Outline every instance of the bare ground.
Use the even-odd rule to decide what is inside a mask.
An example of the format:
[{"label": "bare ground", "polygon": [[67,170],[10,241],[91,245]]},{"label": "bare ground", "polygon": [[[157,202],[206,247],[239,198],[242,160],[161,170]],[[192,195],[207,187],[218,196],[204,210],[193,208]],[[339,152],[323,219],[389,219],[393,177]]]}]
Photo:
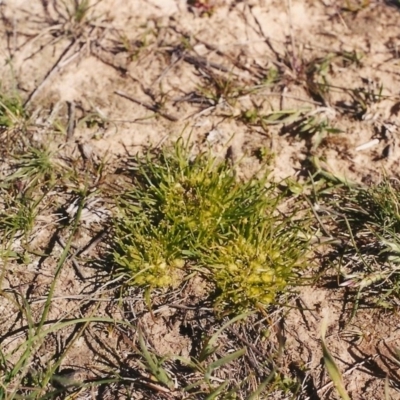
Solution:
[{"label": "bare ground", "polygon": [[[61,169],[73,159],[88,174],[91,187],[105,184],[117,192],[127,156],[173,141],[181,135],[188,137],[201,149],[210,146],[215,153],[239,163],[241,176],[250,176],[260,165],[257,155],[264,151],[275,154],[272,168],[276,180],[288,177],[301,180],[313,171],[312,155],[324,161],[327,169],[353,182],[379,182],[383,173],[399,179],[399,81],[400,9],[385,1],[236,1],[141,0],[134,2],[106,0],[93,4],[81,20],[59,1],[1,1],[2,33],[0,40],[2,89],[18,89],[32,117],[28,131],[31,141],[48,144],[57,153],[56,160]],[[254,389],[274,363],[288,386],[285,394],[284,383],[267,398],[332,399],[336,396],[321,362],[320,323],[328,309],[331,323],[326,341],[344,375],[345,385],[352,399],[384,399],[386,377],[399,381],[393,350],[400,347],[398,313],[361,309],[347,327],[352,305],[344,290],[331,282],[300,288],[289,306],[268,317],[255,316],[252,323],[265,325],[265,338],[253,333],[251,323],[246,332],[236,332],[236,337],[224,337],[222,351],[249,344],[249,365],[236,374],[240,380],[253,368],[255,378],[243,386]],[[139,323],[152,349],[160,356],[195,354],[200,332],[212,332],[216,322],[209,304],[199,304],[207,290],[202,282],[188,283],[177,292],[159,296],[153,313],[148,311],[141,290],[133,290],[121,300],[116,295],[115,284],[108,284],[107,241],[110,208],[105,198],[97,198],[96,212],[89,210],[72,244],[76,251],[95,241],[68,269],[62,269],[48,317],[48,326],[73,318],[97,315]],[[84,390],[75,398],[183,398],[182,393],[155,384],[142,372],[138,372],[137,334],[128,327],[108,327],[96,322],[75,341],[71,339],[83,325],[67,327],[47,335],[40,352],[29,368],[40,369],[69,347],[60,367],[79,371],[74,378],[81,381],[105,378],[113,371],[135,383],[128,391],[115,382]],[[1,291],[9,294],[0,300],[0,344],[5,353],[26,339],[18,304],[23,297],[30,301],[33,321],[39,317],[58,261],[65,245],[55,238],[67,239],[69,230],[59,228],[57,209],[67,210],[74,197],[69,187],[51,195],[40,212],[29,247],[49,256],[33,257],[29,264],[9,262],[4,268]],[[102,156],[107,158],[107,168],[100,179],[96,169]],[[399,388],[389,386],[389,398],[400,399]],[[270,354],[272,363],[260,367],[260,356]],[[221,369],[221,383],[232,371]],[[176,365],[171,362],[170,373],[177,376]],[[320,124],[339,130],[331,133]],[[195,378],[187,372],[187,384]],[[296,393],[294,382],[301,383]]]}]

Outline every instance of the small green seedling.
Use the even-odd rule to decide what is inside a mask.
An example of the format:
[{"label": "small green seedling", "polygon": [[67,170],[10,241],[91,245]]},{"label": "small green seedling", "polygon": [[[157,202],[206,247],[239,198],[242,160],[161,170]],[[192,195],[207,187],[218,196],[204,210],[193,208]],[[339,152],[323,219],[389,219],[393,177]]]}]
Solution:
[{"label": "small green seedling", "polygon": [[28,114],[24,108],[22,101],[17,95],[8,95],[0,93],[0,127],[4,127],[8,128],[13,127],[24,121],[28,118]]},{"label": "small green seedling", "polygon": [[239,321],[247,318],[252,313],[243,313],[233,318],[226,323],[211,336],[203,339],[199,356],[196,358],[193,357],[189,359],[181,356],[175,356],[174,358],[189,368],[196,372],[201,374],[201,379],[187,386],[184,390],[190,392],[194,389],[200,387],[207,387],[208,398],[213,399],[222,393],[226,393],[225,388],[226,390],[230,382],[227,380],[217,387],[213,383],[213,372],[222,367],[226,366],[230,363],[240,358],[245,355],[247,349],[243,348],[229,353],[222,357],[215,360],[216,354],[219,349],[217,343],[221,334],[231,325]]}]

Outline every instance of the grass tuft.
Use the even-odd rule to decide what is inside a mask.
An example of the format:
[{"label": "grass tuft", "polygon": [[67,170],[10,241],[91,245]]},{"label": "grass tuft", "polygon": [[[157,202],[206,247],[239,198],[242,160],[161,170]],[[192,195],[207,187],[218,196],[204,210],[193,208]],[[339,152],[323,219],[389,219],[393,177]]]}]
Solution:
[{"label": "grass tuft", "polygon": [[353,315],[359,306],[362,299],[363,305],[392,309],[396,308],[400,293],[400,242],[398,238],[400,231],[400,194],[397,181],[384,178],[380,183],[366,187],[359,185],[343,185],[341,189],[336,190],[336,194],[322,199],[323,209],[327,211],[331,220],[328,225],[332,223],[332,234],[342,240],[338,249],[341,255],[337,263],[340,273],[341,286],[356,292],[356,300],[353,307]]},{"label": "grass tuft", "polygon": [[10,128],[15,126],[24,121],[28,118],[28,113],[24,108],[23,103],[20,97],[16,95],[8,95],[4,93],[0,93],[0,127],[6,128]]},{"label": "grass tuft", "polygon": [[246,182],[241,182],[236,178],[235,171],[227,162],[219,162],[208,153],[190,157],[189,149],[179,140],[172,152],[165,151],[159,154],[136,159],[133,187],[119,197],[119,215],[115,218],[116,240],[114,260],[122,270],[129,274],[129,283],[151,289],[178,286],[193,270],[202,273],[217,289],[217,304],[224,309],[232,307],[237,312],[256,306],[272,304],[280,291],[284,291],[287,286],[296,276],[297,269],[303,267],[308,246],[304,233],[307,223],[295,219],[295,212],[285,216],[277,211],[284,195],[278,193],[276,185],[270,182],[266,173],[260,178],[254,176]]}]

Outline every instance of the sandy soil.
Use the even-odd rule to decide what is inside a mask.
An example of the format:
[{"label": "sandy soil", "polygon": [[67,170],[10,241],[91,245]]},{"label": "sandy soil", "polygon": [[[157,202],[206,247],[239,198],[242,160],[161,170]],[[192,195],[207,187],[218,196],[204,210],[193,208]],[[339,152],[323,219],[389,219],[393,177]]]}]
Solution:
[{"label": "sandy soil", "polygon": [[[261,151],[275,154],[272,167],[274,179],[307,177],[312,168],[310,157],[317,156],[329,170],[351,181],[370,183],[379,181],[384,173],[399,178],[400,87],[399,83],[400,9],[392,2],[378,1],[247,0],[184,1],[180,0],[95,1],[81,20],[73,11],[73,2],[38,0],[7,0],[0,3],[2,25],[0,38],[1,86],[4,90],[17,89],[31,113],[35,141],[45,141],[69,154],[85,151],[91,158],[107,156],[111,164],[120,165],[127,155],[172,142],[182,135],[194,142],[199,149],[210,146],[215,153],[239,163],[242,176],[249,176],[261,165],[256,155]],[[399,320],[397,314],[386,317],[379,311],[361,310],[349,326],[345,326],[350,305],[343,301],[345,289],[314,287],[301,289],[295,306],[285,313],[282,333],[274,328],[274,344],[280,334],[285,336],[284,369],[288,375],[306,383],[298,399],[336,399],[321,363],[320,322],[327,309],[330,313],[330,328],[327,343],[344,375],[346,387],[354,400],[384,398],[385,376],[395,374],[392,349],[400,347]],[[157,354],[190,355],[193,341],[183,328],[189,311],[161,307],[155,317],[145,309],[134,309],[135,292],[121,304],[108,300],[107,286],[99,292],[106,305],[97,306],[95,301],[82,303],[78,298],[102,287],[106,273],[99,274],[93,264],[81,269],[86,281],[78,279],[74,268],[63,272],[51,312],[52,320],[64,319],[85,308],[86,316],[99,312],[115,318],[136,314]],[[120,366],[120,355],[124,354],[127,370],[132,367],[132,337],[123,332],[105,331],[99,328],[73,344],[63,365],[81,368],[83,379],[93,378],[95,367],[104,374],[107,366]],[[56,242],[50,257],[40,264],[40,274],[35,265],[14,270],[6,289],[34,285],[37,304],[51,281],[55,264],[63,249]],[[19,327],[15,306],[9,303],[0,307],[3,322],[0,332],[4,349],[14,346],[19,338],[6,333]],[[83,246],[105,229],[98,221],[95,228],[82,228],[74,246]],[[59,351],[60,342],[72,334],[72,328],[61,337],[49,336],[44,345],[48,354]],[[37,228],[36,241],[38,248],[51,238],[51,232],[43,229],[52,219],[43,217],[42,225]],[[106,248],[100,244],[88,252],[87,257],[98,258]],[[204,309],[198,320],[211,330],[212,323]],[[390,399],[400,399],[398,388],[389,387]],[[71,195],[58,196],[58,203],[71,201]],[[363,332],[363,341],[354,340],[357,328]],[[174,398],[173,394],[160,391],[159,398]],[[317,127],[327,125],[336,130],[331,133]],[[123,394],[107,393],[110,398],[125,398]],[[280,391],[275,398],[290,398]],[[190,298],[190,287],[185,287],[186,298]],[[145,398],[137,392],[132,398]],[[11,318],[13,326],[4,323]]]}]

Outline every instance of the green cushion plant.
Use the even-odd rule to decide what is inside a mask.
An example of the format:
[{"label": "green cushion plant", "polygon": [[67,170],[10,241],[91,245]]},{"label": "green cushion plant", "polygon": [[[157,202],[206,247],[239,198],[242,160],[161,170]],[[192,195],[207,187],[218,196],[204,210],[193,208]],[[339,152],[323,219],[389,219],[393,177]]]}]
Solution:
[{"label": "green cushion plant", "polygon": [[166,288],[179,285],[191,272],[197,271],[213,284],[216,289],[218,306],[239,312],[258,305],[268,305],[274,302],[277,294],[284,290],[297,276],[298,269],[305,265],[308,244],[305,239],[308,219],[297,219],[294,210],[285,216],[277,210],[283,199],[283,194],[278,192],[277,185],[269,181],[267,171],[260,177],[254,176],[245,182],[238,180],[234,168],[227,162],[217,160],[207,152],[191,157],[189,150],[180,139],[172,150],[165,150],[158,153],[136,158],[132,172],[134,185],[119,197],[119,213],[115,219],[116,243],[114,258],[117,265],[129,276],[129,283],[149,288]]}]

